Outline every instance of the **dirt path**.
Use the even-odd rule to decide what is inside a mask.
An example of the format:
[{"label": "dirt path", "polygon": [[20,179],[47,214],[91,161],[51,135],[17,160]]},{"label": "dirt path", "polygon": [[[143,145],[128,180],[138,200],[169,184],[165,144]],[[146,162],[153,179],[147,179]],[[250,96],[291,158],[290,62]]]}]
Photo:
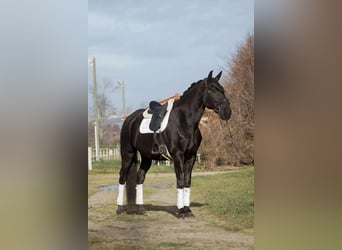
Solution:
[{"label": "dirt path", "polygon": [[[145,206],[148,216],[128,215],[115,215],[116,205],[116,191],[100,191],[89,197],[88,202],[88,229],[89,249],[253,249],[253,235],[249,233],[228,232],[221,228],[216,227],[212,225],[203,218],[196,217],[196,213],[202,205],[193,203],[191,208],[195,217],[183,219],[177,219],[174,215],[176,211],[176,193],[174,185],[174,174],[149,174],[149,181],[145,183],[144,198]],[[195,175],[218,174],[214,172],[206,173],[193,173]]]}]

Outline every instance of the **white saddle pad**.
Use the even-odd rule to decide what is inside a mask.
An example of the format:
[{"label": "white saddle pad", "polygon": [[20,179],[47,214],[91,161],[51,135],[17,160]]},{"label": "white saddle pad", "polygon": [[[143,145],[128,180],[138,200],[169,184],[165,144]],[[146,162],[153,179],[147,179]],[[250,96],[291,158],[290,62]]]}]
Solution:
[{"label": "white saddle pad", "polygon": [[[139,132],[143,134],[150,133],[154,133],[153,131],[149,129],[149,125],[151,121],[152,115],[147,113],[147,110],[149,109],[146,109],[143,114],[144,117],[141,123],[139,128]],[[160,133],[164,131],[167,126],[170,114],[173,107],[173,105],[174,99],[170,99],[168,102],[167,111],[164,117],[160,128],[157,132],[158,133]]]}]

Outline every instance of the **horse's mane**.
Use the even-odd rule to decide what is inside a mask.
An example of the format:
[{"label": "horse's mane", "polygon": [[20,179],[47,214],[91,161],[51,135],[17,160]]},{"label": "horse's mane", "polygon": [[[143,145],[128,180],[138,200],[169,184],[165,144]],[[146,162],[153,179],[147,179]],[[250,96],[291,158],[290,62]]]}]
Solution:
[{"label": "horse's mane", "polygon": [[195,87],[193,86],[197,86],[199,83],[203,82],[203,79],[196,82],[193,82],[189,88],[183,92],[183,96],[182,94],[181,98],[185,95],[193,88]]}]

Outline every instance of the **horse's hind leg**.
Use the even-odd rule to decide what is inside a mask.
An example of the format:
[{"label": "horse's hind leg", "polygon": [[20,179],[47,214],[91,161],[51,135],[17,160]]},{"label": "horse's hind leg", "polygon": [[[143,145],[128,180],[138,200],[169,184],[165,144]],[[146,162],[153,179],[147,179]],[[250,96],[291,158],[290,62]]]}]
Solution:
[{"label": "horse's hind leg", "polygon": [[137,176],[136,194],[137,214],[140,215],[145,215],[145,210],[143,204],[143,185],[145,178],[146,174],[150,167],[151,166],[152,160],[144,157],[142,157],[142,159],[139,170]]},{"label": "horse's hind leg", "polygon": [[121,165],[119,181],[119,187],[117,201],[118,208],[117,210],[117,214],[121,214],[125,211],[123,206],[124,194],[125,185],[126,183],[127,201],[127,202],[130,209],[134,204],[135,206],[135,194],[137,163],[136,165],[137,161],[136,151],[132,149],[132,150],[121,152],[122,161]]}]

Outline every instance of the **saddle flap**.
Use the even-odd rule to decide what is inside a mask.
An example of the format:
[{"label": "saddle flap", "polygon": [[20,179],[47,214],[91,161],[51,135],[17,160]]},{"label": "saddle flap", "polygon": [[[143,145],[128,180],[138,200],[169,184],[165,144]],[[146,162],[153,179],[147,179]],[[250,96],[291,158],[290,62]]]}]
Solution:
[{"label": "saddle flap", "polygon": [[161,105],[161,104],[154,101],[153,100],[150,104],[150,109],[152,106],[152,116],[151,121],[149,125],[150,130],[155,131],[156,131],[159,129],[160,129],[162,121],[166,113],[167,108],[168,104]]},{"label": "saddle flap", "polygon": [[162,119],[161,118],[159,115],[152,115],[151,121],[149,125],[150,130],[154,131],[158,131],[156,130],[160,129]]}]

